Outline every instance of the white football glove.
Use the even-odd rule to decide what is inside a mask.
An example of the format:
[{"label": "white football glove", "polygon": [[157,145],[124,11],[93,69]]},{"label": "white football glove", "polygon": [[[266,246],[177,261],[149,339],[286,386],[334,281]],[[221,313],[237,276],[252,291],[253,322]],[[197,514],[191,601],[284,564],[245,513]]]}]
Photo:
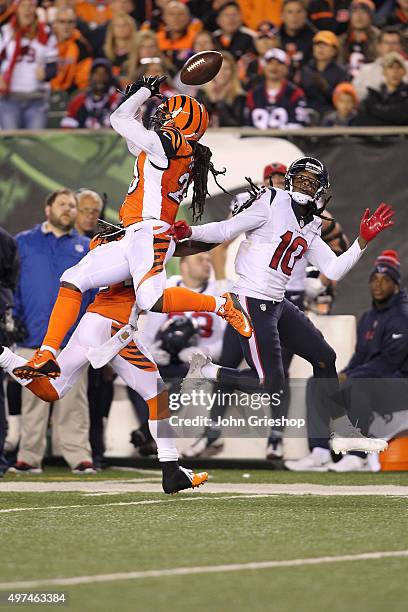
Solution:
[{"label": "white football glove", "polygon": [[156,341],[158,342],[153,343],[150,348],[150,352],[153,358],[157,365],[161,366],[165,366],[169,365],[171,358],[170,354],[160,347],[160,341]]},{"label": "white football glove", "polygon": [[309,278],[309,277],[305,279],[305,291],[306,297],[312,300],[315,299],[325,291],[326,287],[319,278]]},{"label": "white football glove", "polygon": [[183,349],[179,352],[178,356],[180,360],[184,363],[190,363],[193,356],[195,353],[206,354],[200,349],[199,349],[195,346],[191,346]]}]

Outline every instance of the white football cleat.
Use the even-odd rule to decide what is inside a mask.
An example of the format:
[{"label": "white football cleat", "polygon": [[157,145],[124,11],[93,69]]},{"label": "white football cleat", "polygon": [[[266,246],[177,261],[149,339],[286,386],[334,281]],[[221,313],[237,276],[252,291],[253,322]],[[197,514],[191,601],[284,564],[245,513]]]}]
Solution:
[{"label": "white football cleat", "polygon": [[219,438],[217,440],[211,441],[205,436],[198,439],[190,446],[182,452],[182,458],[190,458],[207,457],[214,456],[218,454],[223,451],[224,446],[224,442]]},{"label": "white football cleat", "polygon": [[388,443],[384,439],[371,438],[365,437],[357,427],[353,426],[347,416],[344,416],[331,421],[332,434],[331,435],[331,447],[334,453],[339,454],[345,454],[351,451],[358,451],[370,453],[377,453],[383,451],[388,447]]},{"label": "white football cleat", "polygon": [[284,462],[285,467],[290,471],[303,472],[327,472],[329,464],[331,463],[331,459],[330,450],[323,448],[315,447],[309,455],[297,460],[289,460]]},{"label": "white football cleat", "polygon": [[371,471],[367,459],[362,458],[355,455],[346,454],[341,460],[335,463],[331,463],[328,467],[329,471],[341,473],[348,472],[364,472]]},{"label": "white football cleat", "polygon": [[209,381],[203,375],[202,368],[206,365],[212,362],[211,358],[201,352],[193,353],[191,360],[189,369],[181,385],[181,393],[186,393],[191,394],[192,390],[197,390],[206,385]]}]

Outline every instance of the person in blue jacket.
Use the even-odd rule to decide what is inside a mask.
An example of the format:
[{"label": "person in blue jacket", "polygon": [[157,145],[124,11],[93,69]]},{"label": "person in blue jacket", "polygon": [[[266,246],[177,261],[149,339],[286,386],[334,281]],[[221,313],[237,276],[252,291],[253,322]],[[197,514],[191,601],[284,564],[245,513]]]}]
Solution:
[{"label": "person in blue jacket", "polygon": [[[88,253],[89,239],[81,235],[74,229],[77,213],[77,198],[75,193],[69,189],[64,188],[55,191],[48,196],[45,203],[45,222],[20,233],[16,237],[20,258],[20,277],[15,294],[14,317],[22,322],[26,330],[26,335],[17,352],[22,356],[29,358],[34,350],[39,347],[47,327],[50,314],[59,289],[59,280],[63,272],[79,262]],[[94,473],[89,442],[89,416],[87,399],[86,376],[83,376],[72,392],[59,402],[61,406],[54,406],[53,415],[53,433],[58,432],[62,454],[75,473]],[[16,465],[10,470],[22,473],[37,473],[41,471],[41,465],[46,446],[46,436],[49,414],[49,405],[43,402],[23,388],[22,399],[21,436]],[[88,292],[84,297],[81,314],[83,314],[93,297],[92,292]],[[66,335],[62,346],[66,345],[75,327]]]},{"label": "person in blue jacket", "polygon": [[[357,327],[357,340],[355,350],[348,364],[339,376],[343,394],[348,406],[350,418],[353,423],[357,422],[363,433],[367,433],[376,412],[389,424],[397,412],[403,415],[408,408],[408,292],[400,287],[401,278],[399,261],[397,252],[393,250],[385,250],[377,258],[369,279],[372,307],[362,315]],[[296,471],[364,471],[369,469],[364,453],[349,453],[336,463],[332,463],[329,447],[329,435],[319,416],[319,400],[312,382],[308,380],[307,397],[307,405],[310,454],[296,461],[286,461],[285,465],[288,469]],[[408,429],[408,416],[406,426],[402,429]],[[387,437],[386,433],[382,433],[381,437]]]}]

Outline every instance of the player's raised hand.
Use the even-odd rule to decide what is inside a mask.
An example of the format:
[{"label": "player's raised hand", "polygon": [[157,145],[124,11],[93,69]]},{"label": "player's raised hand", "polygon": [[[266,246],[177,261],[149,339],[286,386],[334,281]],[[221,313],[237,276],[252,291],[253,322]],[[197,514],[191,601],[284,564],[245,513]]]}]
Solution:
[{"label": "player's raised hand", "polygon": [[175,221],[174,225],[170,229],[168,233],[172,236],[176,242],[189,238],[192,234],[192,230],[188,223],[185,220]]},{"label": "player's raised hand", "polygon": [[[360,246],[364,246],[373,239],[382,231],[387,228],[392,226],[393,224],[392,218],[395,212],[389,204],[381,203],[373,214],[370,217],[370,210],[367,208],[361,220],[359,238]],[[365,244],[361,245],[361,240]]]},{"label": "player's raised hand", "polygon": [[163,81],[166,80],[167,76],[163,75],[159,77],[149,76],[145,76],[141,78],[142,86],[150,89],[151,93],[151,97],[157,96],[158,97],[162,97],[160,93],[160,86]]}]

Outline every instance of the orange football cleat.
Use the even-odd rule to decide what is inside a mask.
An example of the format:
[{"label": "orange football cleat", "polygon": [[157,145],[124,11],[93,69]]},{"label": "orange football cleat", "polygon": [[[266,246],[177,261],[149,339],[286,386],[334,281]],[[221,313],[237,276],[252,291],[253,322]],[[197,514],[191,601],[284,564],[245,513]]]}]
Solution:
[{"label": "orange football cleat", "polygon": [[223,318],[240,334],[244,337],[250,338],[252,334],[252,325],[250,317],[240,303],[237,295],[228,292],[220,296],[226,298],[226,303],[220,307],[216,314]]},{"label": "orange football cleat", "polygon": [[34,354],[32,358],[23,365],[13,369],[13,374],[17,377],[23,379],[33,379],[41,377],[56,378],[60,375],[60,368],[54,356],[51,351],[38,349]]},{"label": "orange football cleat", "polygon": [[171,474],[163,472],[162,486],[165,493],[170,494],[174,494],[186,489],[196,488],[204,484],[208,481],[208,473],[206,472],[195,473],[191,470],[178,466],[177,470]]}]

